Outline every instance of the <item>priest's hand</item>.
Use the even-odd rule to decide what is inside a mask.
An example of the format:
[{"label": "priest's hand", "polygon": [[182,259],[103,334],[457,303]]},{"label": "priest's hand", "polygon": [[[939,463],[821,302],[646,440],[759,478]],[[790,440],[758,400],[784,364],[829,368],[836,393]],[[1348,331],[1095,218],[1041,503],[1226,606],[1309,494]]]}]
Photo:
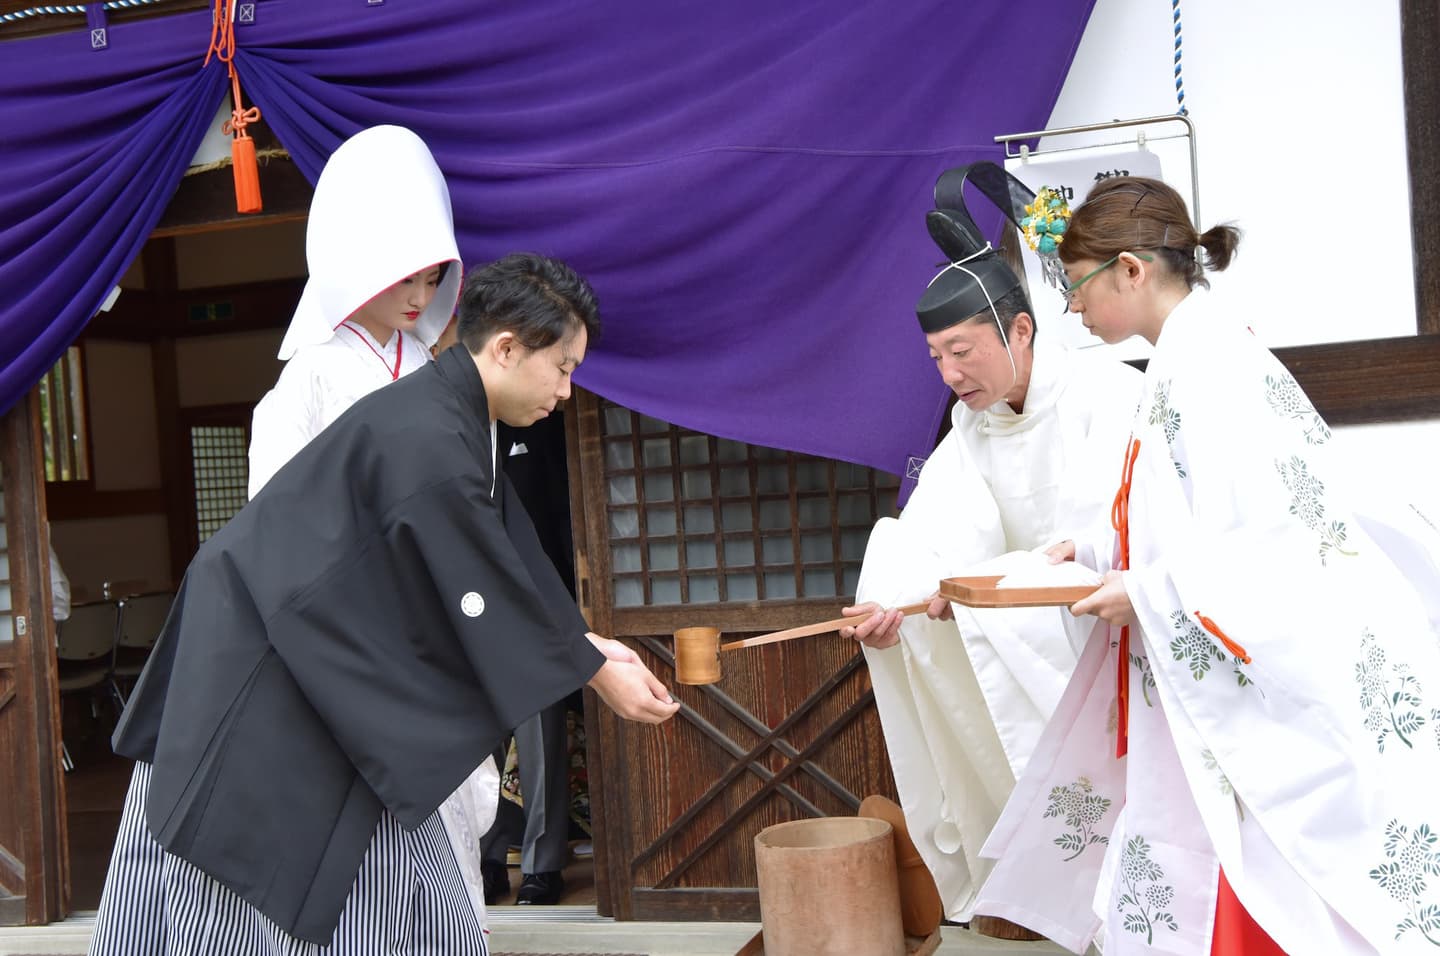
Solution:
[{"label": "priest's hand", "polygon": [[1115,626],[1130,626],[1136,624],[1136,619],[1133,606],[1124,585],[1122,572],[1113,570],[1105,573],[1100,588],[1070,607],[1071,613],[1077,617],[1087,614],[1092,614]]},{"label": "priest's hand", "polygon": [[[857,624],[842,627],[839,632],[842,637],[852,638],[869,647],[883,649],[896,645],[899,641],[899,628],[905,616],[897,609],[883,609],[873,601],[858,605],[842,608],[842,616],[857,618]],[[936,592],[928,597],[929,605],[926,612],[930,618],[940,620],[949,619],[952,615],[951,604]]]},{"label": "priest's hand", "polygon": [[1076,556],[1076,548],[1074,540],[1066,539],[1048,547],[1044,551],[1051,564],[1058,564],[1067,561],[1073,561]]},{"label": "priest's hand", "polygon": [[634,651],[619,642],[588,633],[591,642],[608,658],[588,683],[611,709],[624,718],[640,722],[658,724],[668,719],[678,711],[679,707],[665,687],[641,661]]}]

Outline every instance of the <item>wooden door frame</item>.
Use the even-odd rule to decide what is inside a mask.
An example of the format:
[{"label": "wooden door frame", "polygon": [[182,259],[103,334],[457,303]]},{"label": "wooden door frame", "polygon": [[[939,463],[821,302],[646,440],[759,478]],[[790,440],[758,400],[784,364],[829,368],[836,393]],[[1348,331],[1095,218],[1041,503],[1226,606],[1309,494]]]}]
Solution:
[{"label": "wooden door frame", "polygon": [[[596,550],[592,565],[589,541],[604,541],[604,513],[604,508],[587,508],[584,460],[600,460],[600,435],[589,431],[582,437],[579,422],[584,410],[599,400],[586,390],[575,388],[565,407],[567,465],[577,601],[583,614],[597,634],[612,635],[613,607],[608,583],[611,571],[608,550]],[[586,761],[597,912],[599,916],[616,917],[615,894],[609,876],[609,860],[622,858],[614,827],[606,826],[606,800],[602,782],[619,769],[606,766],[612,748],[601,746],[605,735],[614,729],[609,726],[602,727],[601,712],[607,709],[589,686],[584,691],[584,721],[586,737]]]},{"label": "wooden door frame", "polygon": [[[47,540],[38,392],[33,389],[0,419],[0,461],[4,477],[5,516],[14,627],[13,641],[0,647],[0,666],[9,663],[16,682],[11,707],[19,707],[15,775],[11,790],[17,797],[17,815],[25,824],[22,844],[24,875],[23,921],[34,926],[62,919],[70,906],[63,773],[59,757],[61,733],[54,621],[50,613],[49,545]],[[17,922],[18,913],[0,912],[0,923]]]}]

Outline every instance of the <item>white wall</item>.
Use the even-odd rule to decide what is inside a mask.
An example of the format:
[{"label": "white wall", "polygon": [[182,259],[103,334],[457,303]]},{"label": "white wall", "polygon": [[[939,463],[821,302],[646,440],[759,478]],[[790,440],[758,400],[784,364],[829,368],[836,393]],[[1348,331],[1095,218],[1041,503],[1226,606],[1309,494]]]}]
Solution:
[{"label": "white wall", "polygon": [[161,475],[157,416],[151,348],[149,344],[106,340],[86,341],[84,349],[88,418],[92,454],[91,471],[96,491],[154,489],[161,487]]},{"label": "white wall", "polygon": [[187,235],[177,239],[175,245],[177,284],[180,289],[202,288],[301,277],[306,276],[305,239],[306,222],[297,221]]},{"label": "white wall", "polygon": [[284,365],[276,357],[283,335],[283,329],[269,329],[261,331],[183,338],[176,341],[177,372],[180,407],[189,407],[257,402],[275,383]]},{"label": "white wall", "polygon": [[[1398,3],[1345,0],[1182,0],[1184,89],[1197,131],[1201,226],[1234,220],[1245,232],[1236,264],[1213,280],[1215,291],[1248,311],[1247,321],[1271,347],[1416,334]],[[1098,0],[1047,129],[1175,113],[1171,5],[1155,0]],[[1189,199],[1188,156],[1179,143],[1151,143],[1165,164],[1165,178]],[[1113,134],[1048,139],[1040,148],[1119,139]]]}]

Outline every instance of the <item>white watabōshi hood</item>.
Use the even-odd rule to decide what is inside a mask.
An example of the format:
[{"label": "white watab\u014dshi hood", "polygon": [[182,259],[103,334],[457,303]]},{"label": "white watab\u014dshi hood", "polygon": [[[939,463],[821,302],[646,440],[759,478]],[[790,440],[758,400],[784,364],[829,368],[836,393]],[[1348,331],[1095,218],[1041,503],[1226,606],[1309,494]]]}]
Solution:
[{"label": "white watab\u014dshi hood", "polygon": [[429,149],[414,132],[398,126],[376,126],[357,133],[337,148],[320,174],[311,204],[305,241],[309,277],[279,351],[280,360],[289,360],[300,347],[329,341],[338,325],[373,297],[408,276],[438,263],[451,262],[430,305],[420,316],[414,333],[427,346],[433,345],[451,318],[460,290],[462,270],[454,234],[452,209],[445,180]]}]

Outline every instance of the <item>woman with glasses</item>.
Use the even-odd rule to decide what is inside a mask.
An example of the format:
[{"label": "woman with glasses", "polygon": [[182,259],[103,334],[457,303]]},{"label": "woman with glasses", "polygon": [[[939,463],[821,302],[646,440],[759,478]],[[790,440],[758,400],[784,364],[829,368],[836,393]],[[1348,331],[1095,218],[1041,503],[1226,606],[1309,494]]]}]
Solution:
[{"label": "woman with glasses", "polygon": [[1024,910],[1077,950],[1098,931],[1107,955],[1158,952],[1185,954],[1433,953],[1440,942],[1440,812],[1433,786],[1440,775],[1440,537],[1415,511],[1345,494],[1336,439],[1295,380],[1247,327],[1244,313],[1211,300],[1204,269],[1225,269],[1235,254],[1240,232],[1224,225],[1197,233],[1179,194],[1160,181],[1120,177],[1102,182],[1073,214],[1060,254],[1069,281],[1069,307],[1107,343],[1139,334],[1154,346],[1112,510],[1113,536],[1056,549],[1103,572],[1103,587],[1070,609],[1108,622],[1089,644],[987,851],[1002,857],[983,896],[1005,915]]}]

